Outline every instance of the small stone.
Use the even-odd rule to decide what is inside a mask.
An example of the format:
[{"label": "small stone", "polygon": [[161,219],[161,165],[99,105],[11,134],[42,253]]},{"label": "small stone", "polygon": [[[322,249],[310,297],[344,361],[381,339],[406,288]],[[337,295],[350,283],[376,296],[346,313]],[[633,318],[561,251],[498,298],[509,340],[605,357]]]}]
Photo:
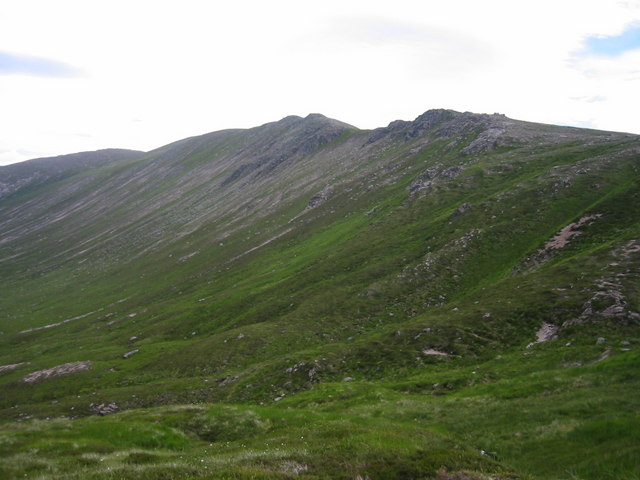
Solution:
[{"label": "small stone", "polygon": [[604,337],[599,337],[596,342],[597,345],[601,345],[605,343],[606,341]]},{"label": "small stone", "polygon": [[122,358],[127,359],[134,355],[135,354],[139,352],[139,349],[135,349],[133,350],[128,352],[122,355]]},{"label": "small stone", "polygon": [[352,377],[345,377],[343,380],[343,382],[350,382],[354,380],[354,378]]},{"label": "small stone", "polygon": [[465,202],[461,205],[451,214],[449,218],[451,219],[456,217],[462,214],[471,208],[471,204]]}]

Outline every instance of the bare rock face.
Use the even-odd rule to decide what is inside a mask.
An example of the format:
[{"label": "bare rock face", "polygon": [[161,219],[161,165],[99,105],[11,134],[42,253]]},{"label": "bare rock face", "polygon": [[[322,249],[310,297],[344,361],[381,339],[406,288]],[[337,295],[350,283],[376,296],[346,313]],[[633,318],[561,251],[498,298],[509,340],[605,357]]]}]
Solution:
[{"label": "bare rock face", "polygon": [[[457,118],[460,114],[451,110],[439,109],[433,109],[435,110],[430,110],[417,117],[405,134],[405,141],[416,137],[433,128],[437,125],[448,123]],[[443,131],[446,136],[451,132]]]},{"label": "bare rock face", "polygon": [[492,151],[498,148],[501,137],[505,134],[506,130],[504,127],[498,126],[492,126],[484,131],[466,147],[460,151],[465,155],[470,155]]},{"label": "bare rock face", "polygon": [[240,151],[241,157],[237,158],[242,161],[222,182],[222,187],[237,183],[241,185],[249,184],[259,178],[269,177],[282,168],[293,165],[303,157],[315,154],[327,145],[336,140],[346,133],[355,130],[355,127],[339,121],[328,118],[320,114],[311,114],[304,118],[293,116],[287,117],[279,121],[259,127],[263,131],[262,136],[256,136],[251,151]]}]

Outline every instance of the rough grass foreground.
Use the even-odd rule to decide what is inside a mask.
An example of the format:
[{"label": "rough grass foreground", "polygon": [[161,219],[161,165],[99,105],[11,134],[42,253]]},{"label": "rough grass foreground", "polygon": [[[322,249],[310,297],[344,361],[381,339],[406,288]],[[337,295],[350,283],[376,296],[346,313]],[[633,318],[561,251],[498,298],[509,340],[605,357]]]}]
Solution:
[{"label": "rough grass foreground", "polygon": [[588,479],[636,479],[640,473],[640,401],[631,393],[640,387],[639,353],[630,350],[582,367],[540,369],[540,365],[556,363],[555,348],[542,345],[532,348],[530,369],[519,363],[520,351],[486,363],[441,371],[439,381],[479,376],[498,380],[474,383],[444,395],[434,393],[433,379],[422,376],[384,385],[361,382],[327,383],[269,406],[229,405],[192,405],[133,410],[104,417],[34,420],[6,425],[0,438],[1,478],[81,479],[266,478],[299,478],[390,479],[425,478],[466,480],[531,478]]}]

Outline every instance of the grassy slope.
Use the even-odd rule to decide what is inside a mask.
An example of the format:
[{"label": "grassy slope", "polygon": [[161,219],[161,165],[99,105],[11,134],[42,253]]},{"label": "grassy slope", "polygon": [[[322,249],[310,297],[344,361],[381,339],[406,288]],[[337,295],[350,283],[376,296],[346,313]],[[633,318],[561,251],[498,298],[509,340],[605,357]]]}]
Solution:
[{"label": "grassy slope", "polygon": [[[15,290],[35,288],[27,326],[50,324],[52,312],[59,312],[56,321],[103,308],[99,312],[52,329],[0,337],[0,364],[31,362],[0,374],[5,387],[0,404],[6,422],[1,439],[5,477],[86,478],[172,478],[194,474],[207,478],[357,477],[386,478],[471,478],[483,471],[508,479],[513,474],[545,478],[638,478],[637,366],[638,256],[629,242],[639,237],[637,158],[629,149],[635,140],[623,136],[614,140],[517,147],[475,157],[461,156],[444,141],[431,142],[414,154],[415,142],[381,150],[382,171],[364,175],[343,174],[329,201],[286,224],[307,205],[303,197],[252,221],[221,241],[210,242],[217,233],[215,225],[203,227],[128,264],[88,274],[72,263],[4,285]],[[602,215],[547,261],[535,265],[536,251],[566,225],[594,212]],[[92,360],[93,369],[30,385],[19,380],[31,371],[76,360]],[[435,164],[464,166],[462,173],[411,196],[407,187],[425,168]],[[587,321],[559,330],[557,340],[526,348],[543,322],[557,325],[580,316],[589,301],[593,311]],[[92,403],[115,402],[123,409],[139,409],[107,417],[10,423],[16,419],[87,415]],[[19,294],[3,302],[9,332],[24,302]],[[289,224],[295,229],[232,262],[227,261],[283,231]],[[625,308],[621,317],[602,314],[617,300]],[[51,293],[72,289],[73,308]],[[465,201],[472,207],[455,218],[450,214]],[[125,361],[120,355],[136,347],[141,351]],[[229,402],[233,405],[202,406],[201,402]],[[189,407],[154,407],[181,403],[196,404]],[[423,354],[431,348],[448,356]]]}]

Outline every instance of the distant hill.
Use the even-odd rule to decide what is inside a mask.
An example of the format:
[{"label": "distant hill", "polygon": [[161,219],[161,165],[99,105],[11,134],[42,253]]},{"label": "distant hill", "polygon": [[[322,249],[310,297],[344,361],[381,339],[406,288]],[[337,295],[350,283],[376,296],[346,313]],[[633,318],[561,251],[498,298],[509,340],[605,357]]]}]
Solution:
[{"label": "distant hill", "polygon": [[107,149],[91,152],[84,152],[54,157],[40,158],[0,167],[0,200],[26,187],[31,187],[54,180],[58,180],[83,170],[105,165],[119,160],[139,158],[144,152],[119,149]]}]

